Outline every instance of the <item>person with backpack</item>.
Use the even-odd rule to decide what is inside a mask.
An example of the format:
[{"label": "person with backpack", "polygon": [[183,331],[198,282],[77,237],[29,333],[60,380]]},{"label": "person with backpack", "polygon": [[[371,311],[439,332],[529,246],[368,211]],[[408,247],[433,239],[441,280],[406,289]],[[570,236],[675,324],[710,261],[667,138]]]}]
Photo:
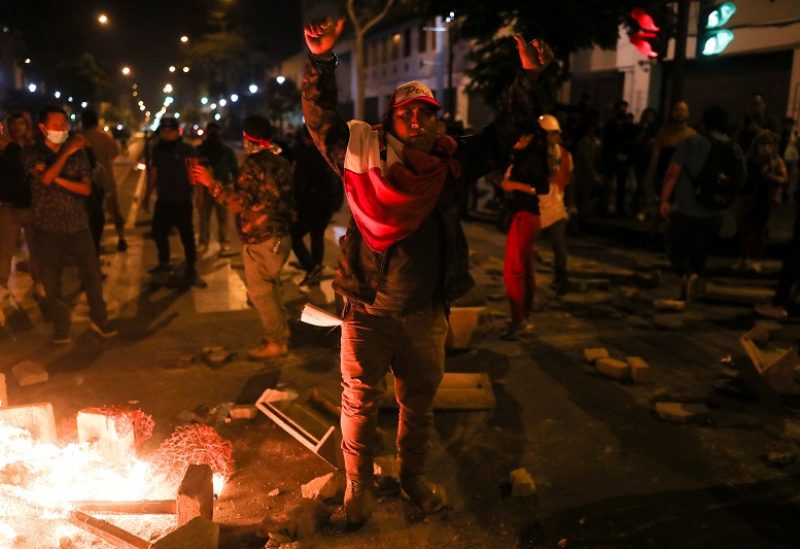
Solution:
[{"label": "person with backpack", "polygon": [[696,297],[698,278],[703,274],[710,250],[719,232],[722,214],[733,204],[735,198],[742,188],[746,175],[743,151],[730,139],[727,113],[721,106],[712,106],[705,111],[703,117],[704,133],[691,136],[682,141],[674,153],[665,177],[661,195],[660,214],[668,220],[667,241],[667,254],[674,269],[682,277],[681,300],[690,301]]}]

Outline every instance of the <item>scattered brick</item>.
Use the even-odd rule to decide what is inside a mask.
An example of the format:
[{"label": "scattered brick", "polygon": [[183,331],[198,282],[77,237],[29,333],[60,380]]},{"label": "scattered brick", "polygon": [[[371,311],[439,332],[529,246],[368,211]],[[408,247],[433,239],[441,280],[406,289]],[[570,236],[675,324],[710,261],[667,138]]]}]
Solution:
[{"label": "scattered brick", "polygon": [[4,407],[0,408],[0,422],[29,431],[35,440],[44,443],[57,444],[57,437],[55,419],[52,405],[49,403],[37,403],[35,404]]},{"label": "scattered brick", "polygon": [[600,358],[594,362],[597,371],[606,376],[617,380],[621,380],[630,377],[630,368],[628,363],[620,360],[606,357],[608,358]]},{"label": "scattered brick", "polygon": [[256,417],[258,413],[258,409],[253,405],[235,405],[230,408],[229,413],[231,418],[236,419],[252,419]]},{"label": "scattered brick", "polygon": [[511,496],[513,497],[536,496],[536,486],[532,477],[528,471],[523,468],[519,468],[512,471],[509,475],[509,481],[511,485]]},{"label": "scattered brick", "polygon": [[704,423],[710,421],[710,413],[707,407],[702,404],[697,404],[677,402],[657,402],[655,405],[655,411],[662,420],[674,423]]},{"label": "scattered brick", "polygon": [[586,361],[593,364],[597,360],[601,358],[608,358],[609,356],[607,349],[603,348],[586,348],[583,352]]},{"label": "scattered brick", "polygon": [[25,386],[44,382],[48,381],[49,376],[46,370],[38,363],[29,360],[25,360],[13,366],[12,371],[15,378],[20,386]]},{"label": "scattered brick", "polygon": [[647,362],[643,358],[636,356],[627,357],[627,363],[630,369],[630,376],[634,383],[639,383],[637,384],[645,383],[649,380],[650,374],[650,368]]},{"label": "scattered brick", "polygon": [[178,525],[184,525],[196,517],[202,517],[208,520],[213,520],[213,487],[212,470],[208,464],[190,464],[178,489],[177,503]]},{"label": "scattered brick", "polygon": [[319,501],[324,501],[333,499],[337,499],[340,493],[343,497],[344,489],[344,484],[341,478],[333,473],[330,473],[316,478],[301,486],[301,493],[303,498]]}]

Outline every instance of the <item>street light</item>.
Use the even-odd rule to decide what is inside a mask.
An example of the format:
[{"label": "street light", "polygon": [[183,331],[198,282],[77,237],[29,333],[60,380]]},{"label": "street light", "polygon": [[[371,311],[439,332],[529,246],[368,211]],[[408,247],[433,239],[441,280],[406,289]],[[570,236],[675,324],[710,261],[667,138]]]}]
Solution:
[{"label": "street light", "polygon": [[238,95],[234,93],[235,94],[231,94],[230,98],[231,102],[235,103],[236,102],[238,101],[239,97]]},{"label": "street light", "polygon": [[98,23],[104,26],[108,24],[109,23],[109,19],[107,15],[103,13],[102,13],[98,15],[97,19]]},{"label": "street light", "polygon": [[284,76],[280,75],[276,77],[276,80],[279,85],[281,85],[285,82],[286,78]]},{"label": "street light", "polygon": [[211,103],[209,106],[210,110],[215,110],[217,108],[217,104],[215,103]]},{"label": "street light", "polygon": [[185,65],[182,69],[183,72],[185,73],[189,73],[190,71],[190,67],[186,66]]},{"label": "street light", "polygon": [[88,107],[88,103],[85,101],[84,101],[80,103],[81,108],[82,108],[86,109],[84,108]]},{"label": "street light", "polygon": [[31,60],[30,58],[26,58],[24,61],[25,64],[31,64]]},{"label": "street light", "polygon": [[57,90],[54,92],[54,96],[57,100],[58,99],[61,97],[61,92]]},{"label": "street light", "polygon": [[189,39],[189,37],[185,35],[182,35],[180,38],[180,42],[184,44],[188,43]]},{"label": "street light", "polygon": [[206,97],[201,97],[200,102],[202,103],[200,104],[206,105],[208,102],[208,98]]},{"label": "street light", "polygon": [[176,67],[173,65],[171,65],[168,70],[169,70],[170,73],[174,73],[176,71]]},{"label": "street light", "polygon": [[164,86],[163,91],[165,93],[172,93],[173,91],[173,86],[169,83],[168,83]]},{"label": "street light", "polygon": [[124,76],[128,76],[131,74],[131,70],[130,67],[126,66],[124,66],[123,68],[122,66],[121,72]]},{"label": "street light", "polygon": [[37,89],[37,88],[36,84],[32,83],[28,85],[28,89],[30,93],[35,93]]},{"label": "street light", "polygon": [[248,88],[250,93],[253,94],[257,93],[258,89],[258,87],[257,85],[253,83]]},{"label": "street light", "polygon": [[227,101],[223,98],[218,101],[219,106],[221,107],[225,107],[227,103]]}]

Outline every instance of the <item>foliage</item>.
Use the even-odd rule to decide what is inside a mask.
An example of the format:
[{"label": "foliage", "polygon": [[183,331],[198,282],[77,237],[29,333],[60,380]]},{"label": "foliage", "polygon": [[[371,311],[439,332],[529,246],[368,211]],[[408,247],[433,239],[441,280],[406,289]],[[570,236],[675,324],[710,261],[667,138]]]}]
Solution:
[{"label": "foliage", "polygon": [[458,31],[461,37],[475,41],[475,47],[470,55],[472,66],[468,73],[472,81],[469,91],[479,93],[491,104],[497,104],[502,94],[509,86],[519,65],[512,33],[518,33],[528,40],[538,36],[549,43],[559,61],[545,75],[553,83],[564,79],[569,73],[569,55],[581,49],[596,46],[612,48],[616,45],[619,26],[625,23],[630,10],[636,5],[647,9],[665,3],[654,0],[578,0],[538,1],[495,0],[491,2],[480,0],[420,0],[415,3],[420,13],[431,15],[455,11]]}]

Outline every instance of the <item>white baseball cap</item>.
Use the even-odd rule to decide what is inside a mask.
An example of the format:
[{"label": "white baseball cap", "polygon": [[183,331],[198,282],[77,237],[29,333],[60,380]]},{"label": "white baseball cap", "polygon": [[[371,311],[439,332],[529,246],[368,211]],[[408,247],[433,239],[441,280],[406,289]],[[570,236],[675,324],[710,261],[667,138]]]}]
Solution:
[{"label": "white baseball cap", "polygon": [[396,108],[416,100],[424,102],[434,106],[437,110],[441,108],[441,104],[436,100],[432,91],[427,85],[419,81],[411,81],[400,85],[391,96],[389,100],[389,109]]}]

